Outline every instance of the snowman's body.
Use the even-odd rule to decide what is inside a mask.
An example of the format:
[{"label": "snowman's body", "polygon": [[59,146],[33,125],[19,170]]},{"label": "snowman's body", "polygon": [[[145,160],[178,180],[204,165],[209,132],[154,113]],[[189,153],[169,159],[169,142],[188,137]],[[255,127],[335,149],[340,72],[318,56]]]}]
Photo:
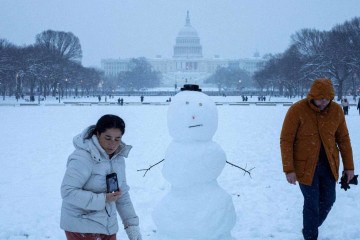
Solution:
[{"label": "snowman's body", "polygon": [[235,226],[236,216],[231,196],[224,191],[218,184],[217,179],[226,164],[226,155],[220,146],[211,140],[217,128],[217,109],[208,96],[200,92],[184,91],[175,96],[168,110],[168,128],[173,140],[166,151],[164,167],[162,171],[165,178],[171,185],[170,191],[159,203],[153,213],[153,218],[158,230],[157,239],[164,240],[231,240],[231,229]]}]

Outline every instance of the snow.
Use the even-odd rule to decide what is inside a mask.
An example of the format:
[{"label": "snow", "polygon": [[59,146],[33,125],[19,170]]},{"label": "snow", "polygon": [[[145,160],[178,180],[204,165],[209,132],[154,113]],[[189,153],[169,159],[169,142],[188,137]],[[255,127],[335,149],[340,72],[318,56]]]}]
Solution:
[{"label": "snow", "polygon": [[[65,239],[64,232],[59,228],[60,208],[61,204],[60,187],[68,155],[73,151],[72,138],[90,124],[94,124],[101,115],[108,113],[117,114],[124,118],[127,125],[124,141],[134,147],[127,160],[127,177],[133,202],[140,219],[140,225],[144,240],[156,239],[156,227],[151,216],[155,206],[169,191],[170,185],[161,175],[162,163],[148,172],[145,177],[137,169],[145,168],[163,159],[167,148],[171,140],[167,128],[167,105],[84,106],[43,106],[0,106],[1,159],[0,178],[0,239],[30,239],[34,240],[49,239]],[[235,226],[232,231],[232,236],[236,239],[252,239],[256,240],[271,239],[301,239],[302,215],[302,197],[299,187],[288,184],[282,171],[279,147],[279,137],[283,119],[288,107],[281,104],[274,106],[260,106],[253,104],[247,106],[223,104],[218,107],[218,128],[213,138],[226,152],[227,160],[240,166],[255,167],[250,178],[238,169],[227,164],[218,179],[219,185],[232,197],[237,217]],[[338,240],[353,239],[360,239],[360,230],[356,222],[360,219],[360,186],[353,186],[345,193],[337,183],[337,200],[324,224],[320,228],[320,239],[334,239]],[[356,169],[359,165],[360,147],[359,114],[353,106],[346,118],[352,142]],[[117,235],[118,239],[127,239],[124,231],[120,230]],[[214,100],[231,101],[236,98],[227,97]],[[14,102],[13,98],[0,103]],[[162,96],[161,101],[165,102],[167,98]],[[146,102],[151,97],[145,97]]]}]

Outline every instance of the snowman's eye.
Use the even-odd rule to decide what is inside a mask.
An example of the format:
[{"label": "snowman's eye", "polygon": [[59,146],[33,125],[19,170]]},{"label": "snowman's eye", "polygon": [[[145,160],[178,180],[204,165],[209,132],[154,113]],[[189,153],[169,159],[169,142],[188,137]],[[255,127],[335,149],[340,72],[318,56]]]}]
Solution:
[{"label": "snowman's eye", "polygon": [[186,101],[186,105],[189,105],[189,103],[190,102]]},{"label": "snowman's eye", "polygon": [[204,104],[200,103],[199,102],[199,106],[202,106]]}]

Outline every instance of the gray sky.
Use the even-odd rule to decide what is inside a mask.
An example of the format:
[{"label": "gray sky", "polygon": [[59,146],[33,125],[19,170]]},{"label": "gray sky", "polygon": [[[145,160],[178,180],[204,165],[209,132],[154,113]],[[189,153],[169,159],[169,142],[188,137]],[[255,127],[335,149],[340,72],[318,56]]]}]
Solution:
[{"label": "gray sky", "polygon": [[224,58],[242,58],[251,57],[256,50],[261,54],[282,52],[288,47],[291,35],[302,28],[314,28],[320,30],[329,30],[335,25],[360,15],[360,0],[0,0],[0,38],[4,38],[17,45],[31,44],[35,42],[35,35],[45,30],[69,31],[79,37],[82,46],[84,66],[100,66],[101,58],[123,58],[144,56],[152,58],[160,54],[164,59],[172,56],[175,39],[179,31],[185,24],[186,10],[190,11],[191,24],[198,32],[203,49],[203,57],[212,57],[217,54]]}]

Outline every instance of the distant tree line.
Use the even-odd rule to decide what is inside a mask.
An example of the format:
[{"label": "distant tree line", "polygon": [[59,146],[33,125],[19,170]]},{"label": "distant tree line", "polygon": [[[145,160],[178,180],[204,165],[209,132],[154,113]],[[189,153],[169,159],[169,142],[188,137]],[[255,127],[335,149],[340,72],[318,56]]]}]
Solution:
[{"label": "distant tree line", "polygon": [[0,92],[4,100],[6,95],[10,96],[14,96],[18,99],[25,94],[30,94],[30,100],[34,101],[36,95],[46,97],[50,95],[55,96],[59,95],[63,96],[71,90],[75,95],[82,94],[87,94],[96,89],[103,78],[103,73],[96,69],[83,67],[81,64],[82,52],[79,39],[72,32],[65,32],[48,30],[36,35],[35,44],[27,46],[16,46],[4,39],[0,39]]},{"label": "distant tree line", "polygon": [[130,92],[144,90],[151,88],[159,87],[161,83],[162,77],[161,73],[159,71],[155,71],[145,57],[141,57],[139,58],[132,58],[129,63],[128,70],[121,72],[116,76],[110,76],[106,78],[105,83],[107,89],[122,89]]},{"label": "distant tree line", "polygon": [[248,71],[243,70],[238,67],[232,67],[228,66],[230,67],[218,67],[215,72],[214,74],[213,74],[205,80],[205,83],[208,83],[215,84],[220,92],[225,91],[240,90],[246,87],[251,87],[252,83],[251,77]]},{"label": "distant tree line", "polygon": [[329,31],[320,31],[313,29],[304,29],[297,32],[291,37],[291,43],[287,50],[280,54],[272,55],[268,55],[264,68],[255,73],[254,79],[260,88],[278,92],[281,95],[293,96],[306,94],[313,80],[319,77],[326,77],[332,79],[339,99],[345,94],[350,93],[355,96],[360,83],[360,18],[355,18],[350,21],[335,26]]},{"label": "distant tree line", "polygon": [[129,71],[123,72],[118,76],[114,78],[106,78],[103,71],[93,68],[83,67],[81,63],[82,55],[81,45],[79,39],[72,32],[65,32],[48,30],[36,35],[34,44],[26,46],[17,46],[4,39],[0,39],[0,93],[4,100],[6,96],[15,96],[17,100],[25,95],[30,95],[30,101],[35,101],[36,96],[44,98],[48,96],[55,96],[62,97],[70,95],[77,96],[101,94],[110,94],[115,90],[121,88],[132,91],[135,90],[143,90],[147,88],[156,87],[160,85],[161,76],[159,72],[153,71],[150,64],[144,58],[132,59],[129,65]]}]

